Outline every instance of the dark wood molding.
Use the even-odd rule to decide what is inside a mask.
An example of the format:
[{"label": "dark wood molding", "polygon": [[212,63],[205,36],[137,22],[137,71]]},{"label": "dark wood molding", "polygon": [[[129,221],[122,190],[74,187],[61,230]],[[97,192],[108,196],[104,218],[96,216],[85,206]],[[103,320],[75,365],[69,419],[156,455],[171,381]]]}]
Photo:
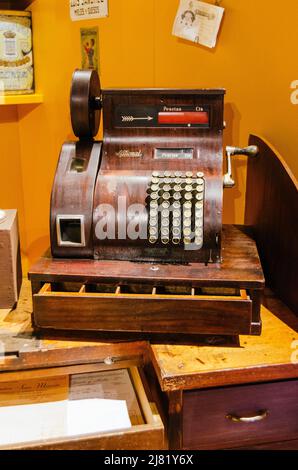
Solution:
[{"label": "dark wood molding", "polygon": [[245,224],[252,227],[257,244],[266,279],[266,283],[291,310],[298,315],[298,245],[297,241],[298,233],[298,186],[297,181],[278,152],[267,142],[259,137],[251,135],[249,141],[250,145],[257,145],[260,150],[259,156],[248,160]]}]

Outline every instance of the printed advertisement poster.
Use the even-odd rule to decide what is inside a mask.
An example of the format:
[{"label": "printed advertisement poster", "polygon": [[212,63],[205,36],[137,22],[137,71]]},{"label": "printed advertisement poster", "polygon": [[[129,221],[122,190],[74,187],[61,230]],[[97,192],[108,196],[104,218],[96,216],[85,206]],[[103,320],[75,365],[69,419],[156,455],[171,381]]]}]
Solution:
[{"label": "printed advertisement poster", "polygon": [[99,53],[98,28],[81,28],[81,41],[82,69],[86,69],[97,70],[99,73]]}]

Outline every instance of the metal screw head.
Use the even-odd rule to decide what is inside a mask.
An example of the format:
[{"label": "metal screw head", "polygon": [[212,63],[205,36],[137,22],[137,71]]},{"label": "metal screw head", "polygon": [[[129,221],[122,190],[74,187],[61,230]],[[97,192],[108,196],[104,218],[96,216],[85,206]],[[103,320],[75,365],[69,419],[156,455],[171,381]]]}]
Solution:
[{"label": "metal screw head", "polygon": [[110,357],[108,357],[104,359],[104,363],[107,365],[111,365],[114,364],[114,360],[113,358],[109,356]]},{"label": "metal screw head", "polygon": [[159,267],[157,266],[152,266],[151,265],[150,270],[154,271],[158,271],[159,269]]}]

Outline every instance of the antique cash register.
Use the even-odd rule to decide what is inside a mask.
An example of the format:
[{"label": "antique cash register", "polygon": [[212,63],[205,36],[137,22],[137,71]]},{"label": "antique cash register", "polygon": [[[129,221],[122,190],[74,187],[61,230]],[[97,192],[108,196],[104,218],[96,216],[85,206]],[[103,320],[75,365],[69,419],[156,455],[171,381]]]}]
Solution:
[{"label": "antique cash register", "polygon": [[[243,149],[227,147],[227,172],[223,175],[223,111],[225,90],[221,89],[178,90],[172,89],[119,89],[101,90],[97,72],[76,70],[73,77],[70,102],[72,127],[77,140],[65,143],[62,147],[52,190],[50,219],[51,253],[44,256],[32,267],[29,275],[33,289],[34,324],[37,329],[149,334],[176,335],[210,334],[216,335],[261,334],[260,305],[264,279],[255,243],[242,227],[222,226],[223,188],[234,186],[231,168],[231,155],[241,154],[257,159],[258,148],[253,146]],[[103,141],[95,141],[103,114]]]}]

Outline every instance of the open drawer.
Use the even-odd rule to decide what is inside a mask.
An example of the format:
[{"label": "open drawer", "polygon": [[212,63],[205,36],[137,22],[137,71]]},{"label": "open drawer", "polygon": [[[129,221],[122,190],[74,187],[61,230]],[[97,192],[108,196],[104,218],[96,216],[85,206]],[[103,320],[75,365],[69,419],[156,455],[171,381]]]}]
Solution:
[{"label": "open drawer", "polygon": [[[0,445],[0,449],[57,449],[97,450],[164,449],[164,430],[162,422],[154,404],[149,402],[137,367],[123,368],[108,370],[97,369],[93,363],[77,370],[73,367],[63,367],[31,371],[24,371],[20,373],[0,374]],[[16,421],[21,422],[22,416],[27,426],[25,433],[22,425],[12,427]],[[96,419],[100,413],[100,421]],[[129,426],[124,425],[130,420]],[[86,412],[82,416],[82,409]]]},{"label": "open drawer", "polygon": [[252,319],[252,301],[246,290],[235,288],[224,289],[214,288],[195,288],[184,286],[173,286],[169,285],[155,286],[136,284],[126,285],[104,284],[54,283],[45,283],[39,292],[33,295],[34,326],[43,329],[121,332],[188,334],[223,334],[227,335],[250,334]]}]

